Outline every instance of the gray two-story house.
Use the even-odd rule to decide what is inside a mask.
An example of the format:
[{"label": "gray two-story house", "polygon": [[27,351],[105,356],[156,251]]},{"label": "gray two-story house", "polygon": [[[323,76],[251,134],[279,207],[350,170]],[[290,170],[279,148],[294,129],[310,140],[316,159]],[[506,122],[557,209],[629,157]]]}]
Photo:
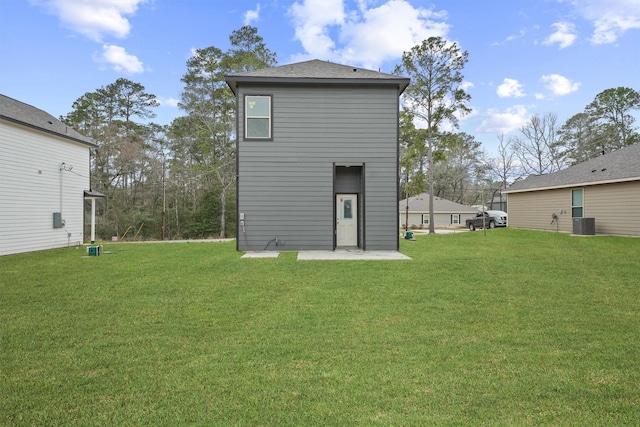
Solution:
[{"label": "gray two-story house", "polygon": [[226,81],[237,97],[237,250],[333,250],[337,248],[359,248],[365,250],[397,250],[399,245],[398,202],[398,131],[399,97],[410,82],[408,78],[319,60],[302,62],[227,76]]}]

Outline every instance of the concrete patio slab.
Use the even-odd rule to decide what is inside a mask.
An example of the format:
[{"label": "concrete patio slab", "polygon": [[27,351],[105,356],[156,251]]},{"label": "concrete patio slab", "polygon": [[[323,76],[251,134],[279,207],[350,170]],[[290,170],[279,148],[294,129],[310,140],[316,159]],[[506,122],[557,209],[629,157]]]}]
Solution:
[{"label": "concrete patio slab", "polygon": [[298,252],[298,261],[315,260],[377,260],[381,261],[386,260],[411,260],[411,258],[397,251],[386,251],[382,250],[378,251],[365,251],[357,249],[338,249],[334,251],[321,251],[319,250],[303,251]]},{"label": "concrete patio slab", "polygon": [[241,258],[276,258],[279,256],[279,252],[275,251],[250,251],[245,253],[244,253]]}]

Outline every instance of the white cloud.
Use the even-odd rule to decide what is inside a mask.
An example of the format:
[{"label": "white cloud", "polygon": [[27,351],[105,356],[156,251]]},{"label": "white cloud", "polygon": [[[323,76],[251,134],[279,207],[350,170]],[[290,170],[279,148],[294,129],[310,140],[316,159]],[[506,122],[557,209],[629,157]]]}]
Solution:
[{"label": "white cloud", "polygon": [[311,56],[323,59],[328,59],[332,56],[331,52],[335,45],[329,33],[330,27],[343,24],[345,18],[344,7],[341,0],[306,0],[301,4],[297,2],[293,4],[290,10],[295,22],[295,36],[301,43],[306,52]]},{"label": "white cloud", "polygon": [[463,81],[460,85],[460,89],[464,90],[465,92],[469,90],[470,89],[475,87],[474,83],[467,81]]},{"label": "white cloud", "polygon": [[165,98],[163,97],[159,97],[156,99],[160,104],[161,106],[176,107],[178,107],[180,100],[176,99],[172,97]]},{"label": "white cloud", "polygon": [[506,41],[512,41],[525,36],[528,32],[529,31],[525,28],[523,28],[516,34],[512,34],[508,36],[507,35]]},{"label": "white cloud", "polygon": [[261,5],[257,4],[255,10],[249,10],[245,12],[244,19],[244,25],[251,25],[254,21],[258,21],[260,13]]},{"label": "white cloud", "polygon": [[148,0],[43,0],[37,4],[43,4],[51,14],[57,15],[64,26],[93,40],[100,43],[106,35],[123,38],[128,36],[131,27],[126,15],[134,15],[139,5]]},{"label": "white cloud", "polygon": [[552,95],[563,96],[576,91],[579,89],[580,83],[576,83],[563,76],[556,74],[552,74],[548,75],[543,75],[540,80],[544,83],[546,88],[550,91]]},{"label": "white cloud", "polygon": [[614,43],[625,32],[630,29],[640,29],[640,18],[637,16],[630,16],[626,17],[610,13],[606,13],[602,18],[595,20],[594,24],[595,28],[591,41],[595,44],[601,44]]},{"label": "white cloud", "polygon": [[[504,44],[524,37],[528,34],[530,33],[530,29],[525,27],[519,30],[518,33],[511,34],[506,37],[503,41],[493,42],[492,45],[495,46],[499,46]],[[538,26],[533,26],[534,30],[538,28]]]},{"label": "white cloud", "polygon": [[502,84],[499,85],[496,92],[498,96],[502,98],[509,97],[522,97],[526,95],[522,90],[522,84],[515,79],[505,78]]},{"label": "white cloud", "polygon": [[486,114],[488,117],[482,121],[481,125],[476,131],[480,133],[508,133],[521,128],[529,119],[528,113],[526,107],[522,105],[516,105],[502,111],[495,109],[489,109]]},{"label": "white cloud", "polygon": [[306,53],[297,57],[310,57],[359,64],[369,68],[377,68],[386,60],[400,58],[403,53],[431,36],[446,37],[450,26],[444,22],[445,13],[412,6],[407,0],[387,0],[375,7],[369,7],[369,2],[363,0],[358,2],[359,9],[348,10],[344,0],[303,0],[294,4],[290,11],[296,31],[296,37],[302,45]]},{"label": "white cloud", "polygon": [[575,33],[575,25],[571,23],[567,22],[558,22],[551,25],[557,30],[544,40],[541,44],[548,45],[558,44],[559,49],[563,49],[572,45],[575,41],[577,37]]},{"label": "white cloud", "polygon": [[143,63],[135,56],[128,54],[124,48],[116,45],[103,45],[103,50],[101,56],[94,56],[94,60],[97,62],[107,63],[115,70],[124,72],[130,74],[140,73],[144,71]]},{"label": "white cloud", "polygon": [[602,44],[614,43],[627,31],[635,29],[640,29],[640,8],[638,0],[573,0],[572,4],[578,12],[586,19],[593,23],[594,29],[591,39],[592,43],[597,45]]}]

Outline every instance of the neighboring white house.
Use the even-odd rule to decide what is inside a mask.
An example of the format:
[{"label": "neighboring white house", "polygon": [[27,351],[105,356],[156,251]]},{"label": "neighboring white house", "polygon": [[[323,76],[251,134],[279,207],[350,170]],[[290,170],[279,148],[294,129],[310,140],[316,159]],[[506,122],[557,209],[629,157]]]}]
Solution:
[{"label": "neighboring white house", "polygon": [[96,146],[90,139],[83,136],[46,112],[0,94],[0,256],[83,244],[84,200],[85,190],[90,190],[90,149]]},{"label": "neighboring white house", "polygon": [[[478,210],[472,207],[461,204],[434,196],[434,226],[442,228],[464,226],[465,220],[475,217]],[[401,228],[405,229],[408,223],[408,228],[427,227],[430,221],[429,212],[429,194],[424,193],[409,198],[407,211],[407,199],[401,200],[399,204],[399,214]]]}]

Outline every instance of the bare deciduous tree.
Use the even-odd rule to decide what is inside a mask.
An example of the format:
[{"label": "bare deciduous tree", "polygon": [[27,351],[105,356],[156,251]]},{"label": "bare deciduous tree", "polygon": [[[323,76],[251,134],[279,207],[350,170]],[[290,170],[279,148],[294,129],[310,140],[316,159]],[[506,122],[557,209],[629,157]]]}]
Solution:
[{"label": "bare deciduous tree", "polygon": [[516,179],[521,176],[520,168],[519,168],[514,150],[515,139],[512,137],[506,138],[503,132],[498,137],[497,155],[487,160],[486,165],[489,173],[494,181],[500,183],[501,188],[505,188],[509,185]]},{"label": "bare deciduous tree", "polygon": [[515,155],[520,163],[524,174],[536,174],[538,175],[550,173],[560,170],[566,166],[565,159],[557,143],[558,139],[558,132],[557,115],[554,113],[547,113],[542,115],[534,114],[525,125],[521,127],[519,136],[514,139],[513,144],[513,148]]}]

